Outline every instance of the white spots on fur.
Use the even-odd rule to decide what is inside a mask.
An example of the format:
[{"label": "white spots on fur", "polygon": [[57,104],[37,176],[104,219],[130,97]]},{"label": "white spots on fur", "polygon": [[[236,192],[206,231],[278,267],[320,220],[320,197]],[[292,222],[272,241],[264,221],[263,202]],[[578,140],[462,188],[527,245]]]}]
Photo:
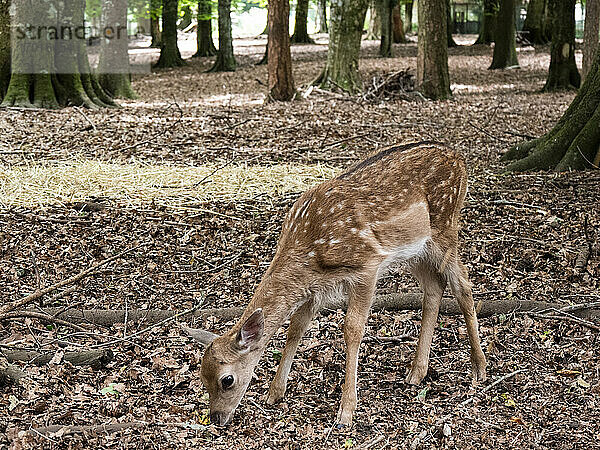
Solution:
[{"label": "white spots on fur", "polygon": [[322,228],[325,228],[329,225],[325,222],[323,222],[321,225]]},{"label": "white spots on fur", "polygon": [[315,251],[310,251],[308,254],[309,257],[314,257],[316,255]]},{"label": "white spots on fur", "polygon": [[334,213],[335,209],[335,207],[331,207],[329,211],[331,212],[329,213]]},{"label": "white spots on fur", "polygon": [[342,242],[338,239],[331,239],[330,238],[329,245],[333,245]]},{"label": "white spots on fur", "polygon": [[355,227],[351,228],[350,230],[352,233],[356,233],[358,232],[357,228],[353,228]]},{"label": "white spots on fur", "polygon": [[352,221],[352,217],[347,217],[345,221],[347,223],[351,223]]},{"label": "white spots on fur", "polygon": [[322,208],[318,208],[317,210],[317,214],[320,215],[321,215],[323,211]]},{"label": "white spots on fur", "polygon": [[365,238],[369,236],[371,232],[372,231],[368,228],[367,228],[360,230],[359,235],[359,236]]},{"label": "white spots on fur", "polygon": [[317,240],[313,243],[318,245],[320,244],[324,244],[325,243],[325,239],[322,238]]}]

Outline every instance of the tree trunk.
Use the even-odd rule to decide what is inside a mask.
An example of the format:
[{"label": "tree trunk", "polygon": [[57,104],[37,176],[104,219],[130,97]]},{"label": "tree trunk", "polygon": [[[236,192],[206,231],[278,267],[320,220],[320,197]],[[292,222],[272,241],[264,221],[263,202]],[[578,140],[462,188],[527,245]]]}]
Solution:
[{"label": "tree trunk", "polygon": [[293,99],[295,95],[295,90],[291,67],[292,67],[291,58],[289,30],[289,0],[270,0],[268,8],[269,31],[267,48],[268,56],[268,76],[269,98],[278,101],[289,101]]},{"label": "tree trunk", "polygon": [[585,12],[584,37],[583,53],[582,78],[585,79],[593,62],[594,56],[598,48],[599,42],[600,9],[600,0],[587,0]]},{"label": "tree trunk", "polygon": [[330,89],[336,87],[351,93],[360,91],[362,87],[358,70],[362,33],[369,0],[338,0],[330,6],[330,36],[326,66],[322,73],[315,82],[325,89]]},{"label": "tree trunk", "polygon": [[454,40],[453,37],[453,23],[451,15],[451,5],[450,0],[446,0],[446,4],[447,26],[447,44],[448,48],[454,47],[458,46]]},{"label": "tree trunk", "polygon": [[394,28],[393,25],[393,16],[392,11],[394,7],[395,0],[375,0],[376,13],[379,18],[381,28],[379,54],[383,57],[392,57],[392,45]]},{"label": "tree trunk", "polygon": [[231,0],[218,0],[218,9],[219,47],[215,63],[209,72],[236,71],[236,62],[233,51],[232,27],[231,22]]},{"label": "tree trunk", "polygon": [[369,21],[366,35],[364,40],[378,40],[381,36],[382,28],[381,19],[377,9],[377,0],[370,0],[368,9],[369,13]]},{"label": "tree trunk", "polygon": [[182,11],[183,15],[180,20],[178,25],[178,29],[183,30],[184,30],[189,27],[192,23],[192,13],[190,4],[185,3],[182,7]]},{"label": "tree trunk", "polygon": [[182,58],[178,46],[177,37],[178,0],[163,0],[162,19],[161,51],[159,59],[155,66],[157,68],[167,68],[183,66],[185,63]]},{"label": "tree trunk", "polygon": [[205,57],[217,55],[217,51],[212,38],[212,4],[211,0],[198,0],[197,33],[197,51],[192,57]]},{"label": "tree trunk", "polygon": [[418,39],[417,72],[416,82],[419,91],[426,97],[432,99],[446,99],[451,97],[448,67],[447,44],[447,25],[446,0],[419,0],[418,5]]},{"label": "tree trunk", "polygon": [[161,33],[160,28],[161,6],[161,0],[150,0],[150,19],[151,43],[151,48],[161,48]]},{"label": "tree trunk", "polygon": [[495,44],[493,54],[493,59],[489,69],[496,69],[515,68],[519,66],[517,58],[516,49],[515,9],[515,0],[500,0],[500,8],[497,19],[495,34]]},{"label": "tree trunk", "polygon": [[412,0],[411,1],[407,1],[404,5],[405,5],[405,14],[404,29],[405,33],[409,33],[412,31],[413,13],[413,6],[414,4]]},{"label": "tree trunk", "polygon": [[134,99],[138,97],[133,90],[130,79],[130,72],[128,48],[127,25],[127,0],[104,0],[102,3],[102,19],[104,26],[117,27],[116,38],[112,39],[102,39],[101,44],[101,48],[97,72],[99,81],[102,88],[110,95],[114,98]]},{"label": "tree trunk", "polygon": [[328,33],[327,16],[327,0],[318,0],[318,16],[319,26],[318,33]]},{"label": "tree trunk", "polygon": [[10,64],[11,58],[11,48],[10,25],[10,17],[9,12],[10,0],[0,0],[0,102],[1,102],[6,92],[10,80],[11,68]]},{"label": "tree trunk", "polygon": [[298,43],[302,44],[306,43],[311,44],[315,44],[308,34],[307,29],[308,16],[309,4],[309,0],[297,0],[295,15],[295,25],[294,32],[291,38],[291,43]]},{"label": "tree trunk", "polygon": [[483,0],[483,12],[478,39],[476,40],[475,44],[483,44],[488,45],[494,42],[494,33],[496,26],[498,10],[499,7],[498,0]]},{"label": "tree trunk", "polygon": [[404,28],[404,24],[402,20],[400,4],[396,4],[392,11],[392,15],[393,43],[406,43],[407,41],[405,35]]},{"label": "tree trunk", "polygon": [[527,9],[526,18],[523,25],[523,32],[528,41],[535,45],[548,43],[548,40],[544,28],[544,13],[547,0],[530,0]]},{"label": "tree trunk", "polygon": [[545,86],[542,91],[551,91],[580,88],[581,78],[578,72],[575,60],[575,0],[550,0],[550,8],[552,19],[552,40],[550,52],[551,58],[548,76]]},{"label": "tree trunk", "polygon": [[600,165],[600,49],[597,49],[594,62],[583,85],[572,103],[554,128],[543,137],[515,146],[504,155],[503,160],[517,160],[508,166],[508,171],[544,170],[553,169],[559,171],[582,169]]},{"label": "tree trunk", "polygon": [[72,30],[72,39],[58,39],[49,31],[41,34],[41,38],[33,40],[16,38],[12,40],[11,71],[10,80],[1,106],[9,106],[47,108],[56,108],[67,105],[84,106],[90,108],[103,107],[114,103],[101,88],[96,78],[90,71],[84,37],[78,37],[77,31],[83,28],[85,3],[81,0],[65,0],[57,10],[51,3],[28,0],[12,0],[15,13],[14,22],[24,28],[29,24],[33,26],[42,26],[47,30],[58,27],[59,22],[65,30]]}]

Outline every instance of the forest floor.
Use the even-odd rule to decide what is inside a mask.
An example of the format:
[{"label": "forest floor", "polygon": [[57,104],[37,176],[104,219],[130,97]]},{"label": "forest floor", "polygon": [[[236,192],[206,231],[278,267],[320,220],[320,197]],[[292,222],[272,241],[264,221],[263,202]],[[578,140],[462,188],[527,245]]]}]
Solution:
[{"label": "forest floor", "polygon": [[[449,50],[453,99],[441,102],[395,100],[369,103],[356,97],[314,91],[303,101],[265,104],[266,66],[254,66],[264,52],[264,39],[235,42],[239,69],[233,73],[204,73],[213,59],[193,59],[183,68],[136,75],[133,82],[140,99],[124,102],[121,110],[90,111],[72,108],[54,112],[0,110],[0,266],[1,305],[75,274],[97,261],[136,245],[140,247],[80,283],[80,287],[55,303],[76,308],[135,309],[187,309],[204,300],[202,307],[245,306],[273,254],[284,215],[306,186],[387,145],[431,138],[463,152],[469,165],[470,186],[461,224],[462,258],[470,272],[476,301],[492,302],[509,298],[549,301],[566,305],[600,300],[600,256],[595,249],[583,269],[574,268],[582,249],[599,236],[600,172],[502,174],[501,154],[526,136],[538,136],[550,129],[573,99],[574,93],[541,94],[549,61],[549,48],[519,48],[520,70],[489,71],[491,48],[465,45]],[[80,348],[125,337],[110,345],[115,360],[102,369],[74,367],[57,356],[49,365],[20,364],[30,378],[21,385],[5,388],[0,395],[0,448],[60,447],[137,448],[600,448],[600,341],[598,331],[576,322],[532,317],[517,311],[480,320],[482,339],[489,363],[487,384],[521,369],[483,393],[471,387],[468,345],[462,318],[441,316],[434,337],[429,374],[418,388],[403,382],[416,342],[386,343],[371,340],[362,344],[359,369],[359,402],[352,428],[332,429],[340,397],[344,363],[341,310],[320,315],[305,337],[293,368],[284,403],[270,408],[263,402],[286,336],[278,331],[256,371],[257,376],[227,429],[206,425],[207,398],[197,373],[203,351],[173,322],[128,339],[146,323],[87,328],[97,337],[25,318],[0,323],[0,348],[26,348],[51,352]],[[322,168],[292,187],[245,191],[244,183],[230,196],[193,194],[212,180],[194,171],[199,167],[263,169],[288,162],[303,169]],[[377,42],[364,42],[360,69],[366,83],[375,75],[416,66],[416,43],[394,46],[395,58],[377,58]],[[419,312],[373,312],[367,336],[418,335]],[[327,48],[321,39],[316,45],[293,46],[294,76],[302,93],[323,66]],[[117,422],[147,422],[146,426],[110,433],[40,435],[28,430],[51,425],[101,425]],[[63,168],[81,169],[91,161],[120,170],[119,183],[109,189],[94,167],[66,183]],[[178,170],[177,186],[137,184],[139,169]],[[417,285],[401,271],[394,270],[381,281],[378,292],[413,292]],[[193,325],[219,332],[226,330],[230,323],[213,318]],[[12,182],[18,174],[22,188]],[[56,305],[46,300],[39,308]],[[41,172],[45,182],[34,182]]]}]

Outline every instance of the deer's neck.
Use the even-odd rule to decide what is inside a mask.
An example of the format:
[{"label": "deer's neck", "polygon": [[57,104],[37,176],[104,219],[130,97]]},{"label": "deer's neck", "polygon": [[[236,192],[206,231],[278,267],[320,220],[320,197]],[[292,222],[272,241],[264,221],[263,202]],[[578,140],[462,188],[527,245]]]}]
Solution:
[{"label": "deer's neck", "polygon": [[305,283],[299,284],[289,277],[283,276],[277,273],[267,272],[255,292],[252,299],[246,307],[242,316],[230,332],[232,337],[236,337],[245,320],[257,309],[261,308],[265,317],[264,330],[264,334],[261,340],[261,345],[264,349],[271,338],[275,333],[285,322],[295,310],[307,300],[307,291]]}]

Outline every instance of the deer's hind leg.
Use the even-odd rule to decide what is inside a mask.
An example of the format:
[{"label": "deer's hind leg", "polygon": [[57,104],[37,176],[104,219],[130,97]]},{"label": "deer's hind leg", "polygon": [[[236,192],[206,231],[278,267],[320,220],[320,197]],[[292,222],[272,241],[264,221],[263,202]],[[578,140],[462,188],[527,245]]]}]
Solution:
[{"label": "deer's hind leg", "polygon": [[486,380],[486,359],[481,347],[478,326],[478,322],[473,301],[471,284],[468,278],[467,270],[457,257],[451,259],[444,272],[452,291],[458,302],[465,319],[468,337],[470,341],[473,384]]},{"label": "deer's hind leg", "polygon": [[411,272],[417,280],[423,292],[421,329],[420,330],[416,353],[409,372],[406,378],[407,383],[415,385],[420,383],[426,375],[428,370],[430,351],[433,334],[438,315],[441,299],[446,286],[446,282],[443,276],[431,265],[426,261],[418,261],[411,266]]},{"label": "deer's hind leg", "polygon": [[286,344],[282,354],[282,357],[275,376],[271,383],[268,395],[266,400],[268,404],[273,404],[282,399],[286,391],[287,381],[294,357],[302,337],[308,328],[318,308],[317,303],[313,298],[302,305],[291,317],[287,335]]}]

